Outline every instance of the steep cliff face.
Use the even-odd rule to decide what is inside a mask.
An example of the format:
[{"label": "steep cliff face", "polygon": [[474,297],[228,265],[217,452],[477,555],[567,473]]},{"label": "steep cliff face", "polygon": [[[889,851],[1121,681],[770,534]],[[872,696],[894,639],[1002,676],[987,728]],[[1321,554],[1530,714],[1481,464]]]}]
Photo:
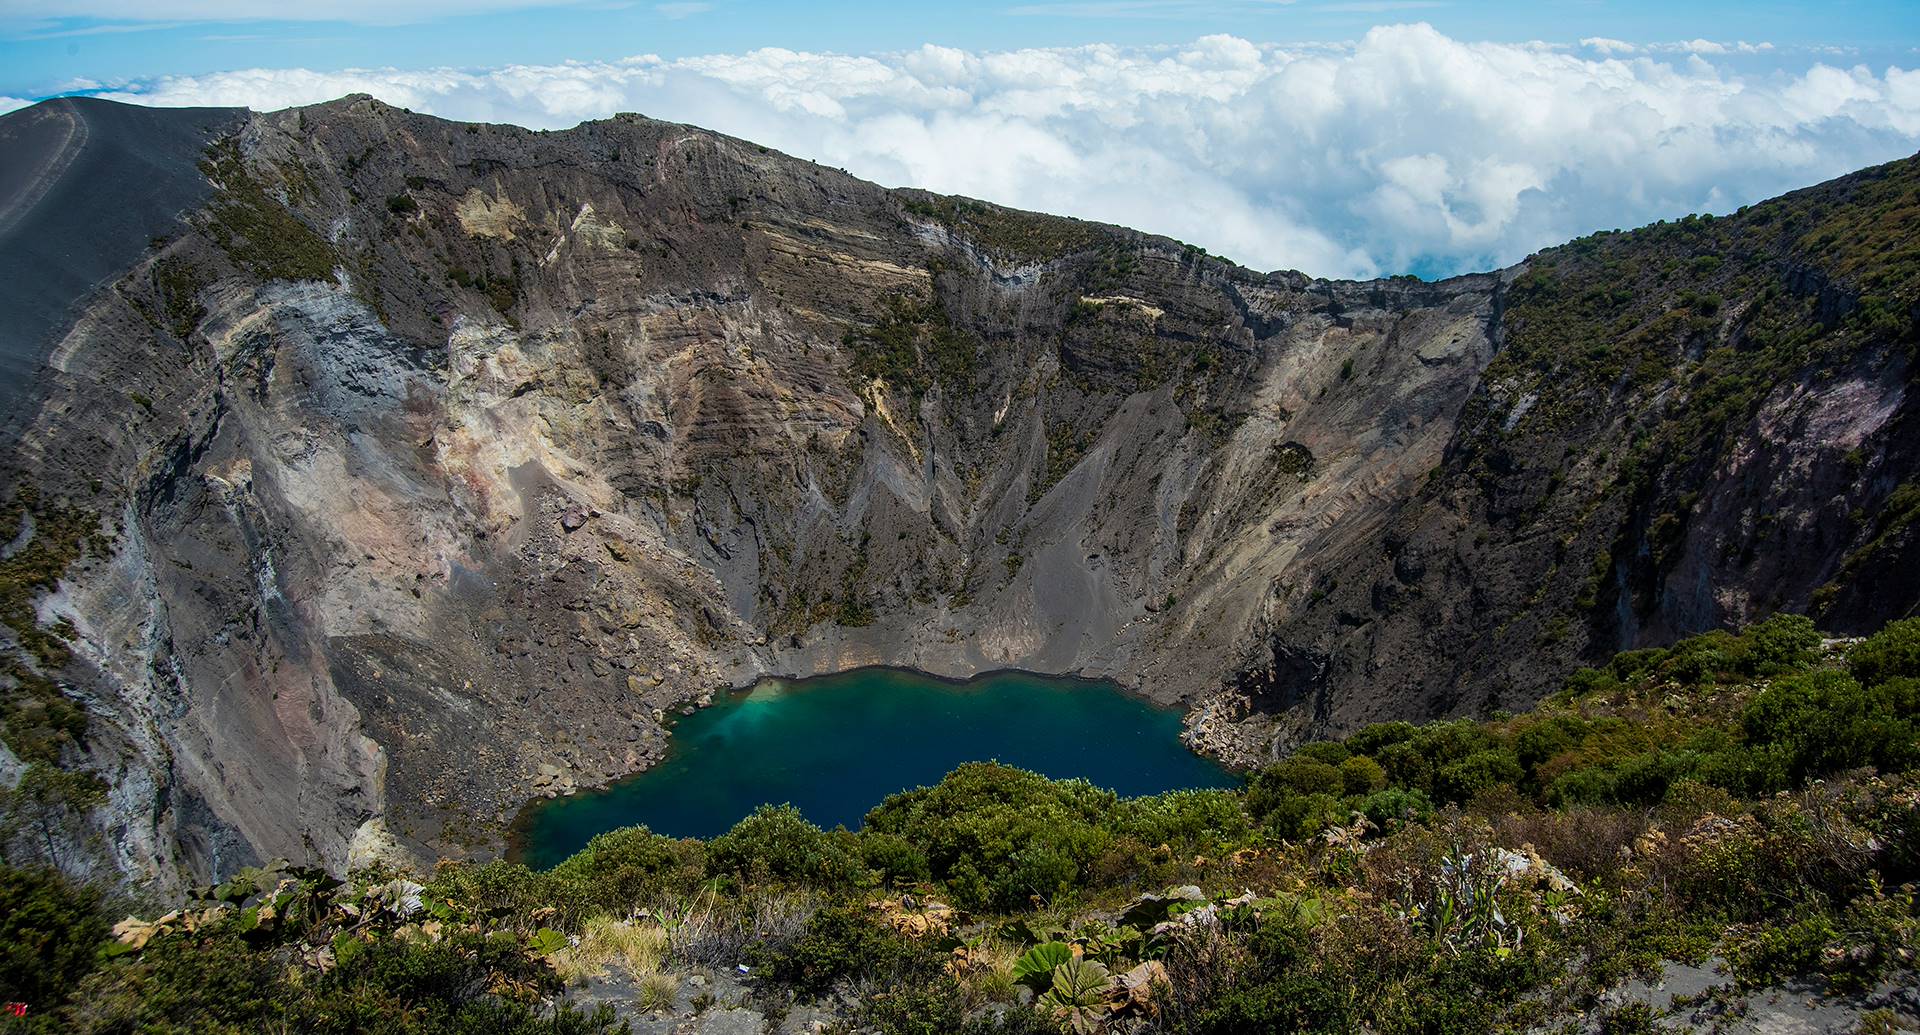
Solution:
[{"label": "steep cliff face", "polygon": [[[1907,613],[1917,597],[1902,483],[1913,476],[1913,165],[1887,166],[1733,218],[1577,242],[1498,275],[1354,284],[1254,274],[1159,237],[873,185],[727,137],[626,116],[557,134],[445,122],[353,98],[208,130],[197,174],[209,193],[122,275],[84,296],[51,341],[9,456],[7,744],[16,760],[101,772],[116,866],[163,884],[278,854],[339,865],[381,853],[488,854],[528,796],[634,772],[664,751],[664,713],[766,672],[804,674],[884,661],[957,676],[1000,666],[1104,676],[1192,711],[1196,741],[1241,761],[1367,718],[1473,711],[1537,698],[1582,658],[1783,607],[1818,607],[1836,629]],[[1848,219],[1886,244],[1810,241]],[[92,800],[81,793],[39,810],[69,820]]]},{"label": "steep cliff face", "polygon": [[[1920,491],[1915,469],[1920,403],[1912,392],[1920,298],[1920,164],[1908,159],[1714,219],[1705,217],[1583,239],[1531,258],[1503,298],[1503,345],[1461,415],[1442,462],[1377,537],[1342,555],[1321,599],[1290,608],[1274,634],[1275,675],[1247,679],[1238,698],[1269,711],[1306,696],[1319,720],[1345,729],[1372,718],[1516,708],[1537,699],[1543,682],[1607,651],[1662,644],[1696,631],[1750,622],[1780,609],[1811,615],[1829,631],[1858,634],[1915,611]],[[1314,660],[1304,678],[1294,658]]]}]

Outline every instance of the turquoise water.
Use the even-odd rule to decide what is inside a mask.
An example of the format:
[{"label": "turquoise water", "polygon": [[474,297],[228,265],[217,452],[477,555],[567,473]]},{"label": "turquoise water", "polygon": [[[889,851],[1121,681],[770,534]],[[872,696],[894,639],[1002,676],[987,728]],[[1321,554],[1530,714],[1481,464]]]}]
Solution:
[{"label": "turquoise water", "polygon": [[577,851],[596,833],[637,823],[671,836],[709,837],[724,832],[759,804],[789,802],[822,827],[858,827],[867,811],[892,792],[935,783],[962,762],[994,759],[1056,778],[1082,777],[1129,797],[1179,788],[1233,786],[1237,779],[1216,764],[1189,751],[1179,742],[1180,715],[1125,696],[1109,684],[1002,672],[959,684],[894,669],[864,669],[808,680],[767,680],[679,720],[671,736],[668,756],[652,769],[611,787],[540,803],[528,810],[516,832],[517,856],[533,867],[549,867]]}]

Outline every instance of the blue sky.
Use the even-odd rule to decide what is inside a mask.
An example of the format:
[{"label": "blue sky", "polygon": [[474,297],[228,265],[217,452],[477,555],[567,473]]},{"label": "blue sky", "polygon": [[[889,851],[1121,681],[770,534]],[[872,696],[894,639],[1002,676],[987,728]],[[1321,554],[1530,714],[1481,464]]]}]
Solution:
[{"label": "blue sky", "polygon": [[860,0],[807,4],[743,0],[352,0],[299,4],[273,0],[0,0],[0,113],[58,91],[86,91],[133,103],[284,108],[361,92],[440,117],[558,129],[625,110],[720,130],[892,186],[912,186],[1163,232],[1254,267],[1356,277],[1405,272],[1434,276],[1502,266],[1573,236],[1697,212],[1719,212],[1920,150],[1920,0],[1837,0],[1816,4],[1600,0],[1044,0],[936,5]]},{"label": "blue sky", "polygon": [[[1920,4],[1912,0],[1830,0],[1822,3],[1644,0],[1035,0],[1027,2],[937,4],[854,0],[802,3],[743,0],[668,3],[548,2],[412,0],[293,3],[252,0],[0,0],[0,94],[37,98],[83,80],[107,82],[250,67],[476,66],[609,59],[645,53],[674,57],[772,47],[842,53],[896,52],[930,42],[973,51],[1074,45],[1180,43],[1218,32],[1267,43],[1355,39],[1374,25],[1418,20],[1458,39],[1568,42],[1598,36],[1639,43],[1703,39],[1772,42],[1777,62],[1807,48],[1851,48],[1834,60],[1911,63],[1920,39]],[[279,16],[290,9],[303,12],[299,21]]]}]

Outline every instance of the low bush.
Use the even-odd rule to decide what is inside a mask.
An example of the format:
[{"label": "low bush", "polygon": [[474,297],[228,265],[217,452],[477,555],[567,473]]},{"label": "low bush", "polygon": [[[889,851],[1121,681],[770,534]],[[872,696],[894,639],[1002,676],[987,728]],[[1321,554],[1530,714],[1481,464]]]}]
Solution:
[{"label": "low bush", "polygon": [[808,998],[819,998],[841,985],[856,982],[881,989],[905,987],[940,974],[946,957],[927,941],[908,937],[882,926],[869,910],[857,904],[842,904],[819,910],[807,923],[804,933],[791,943],[771,951],[755,953],[754,957],[772,978]]},{"label": "low bush", "polygon": [[1114,833],[1103,822],[1117,806],[1117,797],[1081,781],[1056,781],[994,763],[963,765],[938,785],[892,796],[867,815],[867,830],[900,836],[924,850],[931,874],[959,904],[969,908],[1015,909],[1067,895],[1083,882],[1091,865],[1114,841]]},{"label": "low bush", "polygon": [[1848,652],[1847,663],[1854,676],[1864,685],[1871,687],[1899,678],[1920,678],[1920,617],[1892,623]]},{"label": "low bush", "polygon": [[0,1001],[23,1002],[38,1008],[65,1001],[81,978],[94,970],[97,952],[107,937],[109,927],[101,914],[101,896],[91,889],[75,886],[51,870],[0,868]]},{"label": "low bush", "polygon": [[709,875],[727,877],[747,883],[773,881],[832,886],[851,882],[860,871],[850,838],[824,831],[810,822],[792,805],[762,806],[706,846],[705,869]]},{"label": "low bush", "polygon": [[[699,841],[674,839],[654,834],[642,826],[614,830],[593,837],[584,849],[551,870],[552,878],[575,887],[580,896],[603,908],[619,911],[650,899],[669,889],[685,889],[698,883],[707,865],[706,847]],[[744,846],[730,845],[730,851]]]}]

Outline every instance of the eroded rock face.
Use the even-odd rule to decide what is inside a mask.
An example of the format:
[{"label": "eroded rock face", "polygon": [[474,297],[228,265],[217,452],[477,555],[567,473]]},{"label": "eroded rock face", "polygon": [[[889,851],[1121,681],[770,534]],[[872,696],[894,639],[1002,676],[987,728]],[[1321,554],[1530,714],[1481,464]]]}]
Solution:
[{"label": "eroded rock face", "polygon": [[[1696,485],[1695,519],[1661,574],[1664,595],[1585,612],[1549,644],[1537,630],[1571,610],[1528,601],[1553,571],[1582,567],[1634,521],[1625,507],[1602,532],[1558,511],[1529,525],[1500,513],[1520,491],[1459,489],[1491,442],[1560,471],[1561,511],[1591,515],[1608,479],[1578,466],[1579,429],[1535,429],[1525,386],[1488,381],[1508,331],[1504,300],[1523,269],[1441,282],[1334,283],[1237,269],[1161,238],[877,187],[719,135],[627,116],[553,134],[431,120],[361,99],[252,117],[209,166],[216,199],[176,237],[88,301],[41,374],[44,400],[8,461],[41,498],[83,501],[113,530],[111,549],[72,566],[41,618],[72,620],[75,656],[60,675],[94,715],[85,761],[109,775],[117,866],[161,883],[204,877],[271,855],[342,865],[381,855],[490,855],[528,797],[635,772],[664,752],[663,716],[728,684],[887,662],[955,676],[1004,667],[1105,676],[1192,713],[1195,742],[1238,761],[1259,760],[1320,729],[1524,703],[1584,657],[1804,602],[1871,530],[1828,520],[1892,487],[1834,484],[1828,455],[1863,449],[1896,480],[1913,456],[1905,361],[1864,359],[1844,383],[1786,379]],[[1740,561],[1754,501],[1786,501],[1768,532],[1804,549]],[[1589,424],[1630,434],[1637,396],[1594,407]],[[1857,608],[1862,618],[1912,604],[1911,587]],[[1500,640],[1519,615],[1527,638]]]}]

